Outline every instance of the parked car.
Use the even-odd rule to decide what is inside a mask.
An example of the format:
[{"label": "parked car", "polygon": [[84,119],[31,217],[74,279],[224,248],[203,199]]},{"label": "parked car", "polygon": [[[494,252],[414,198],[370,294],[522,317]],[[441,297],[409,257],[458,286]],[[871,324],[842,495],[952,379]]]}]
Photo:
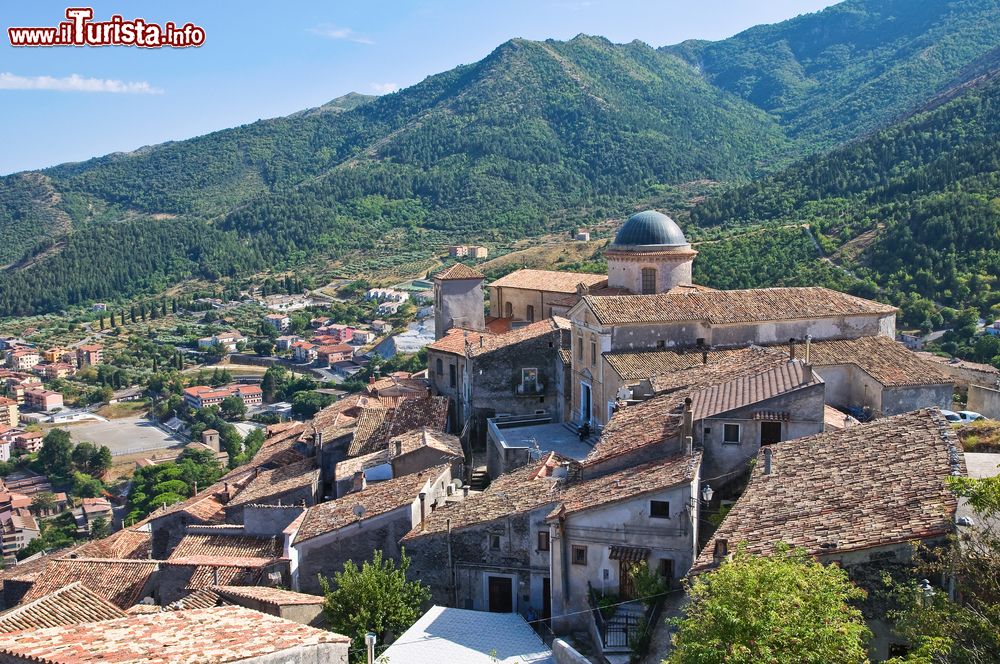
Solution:
[{"label": "parked car", "polygon": [[962,423],[962,419],[960,415],[953,411],[941,409],[941,413],[951,424],[958,424]]},{"label": "parked car", "polygon": [[977,412],[971,411],[966,411],[964,410],[957,413],[962,423],[970,423],[975,421],[987,419],[983,415]]}]

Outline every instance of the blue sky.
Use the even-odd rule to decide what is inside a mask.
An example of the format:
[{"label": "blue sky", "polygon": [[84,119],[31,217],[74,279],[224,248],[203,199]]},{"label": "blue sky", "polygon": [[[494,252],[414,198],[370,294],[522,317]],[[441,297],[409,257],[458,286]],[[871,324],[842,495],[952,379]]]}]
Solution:
[{"label": "blue sky", "polygon": [[132,0],[81,2],[69,6],[93,6],[96,20],[106,20],[113,14],[155,22],[196,23],[207,31],[203,47],[186,49],[142,49],[131,47],[12,48],[5,32],[9,26],[53,26],[63,19],[67,4],[34,0],[2,3],[0,23],[0,174],[53,165],[201,134],[315,106],[351,91],[375,95],[411,85],[429,75],[481,59],[502,42],[512,37],[569,39],[580,33],[599,34],[619,43],[639,39],[657,47],[691,38],[721,39],[756,24],[775,22],[835,4],[829,0],[493,0],[404,0],[328,1]]}]

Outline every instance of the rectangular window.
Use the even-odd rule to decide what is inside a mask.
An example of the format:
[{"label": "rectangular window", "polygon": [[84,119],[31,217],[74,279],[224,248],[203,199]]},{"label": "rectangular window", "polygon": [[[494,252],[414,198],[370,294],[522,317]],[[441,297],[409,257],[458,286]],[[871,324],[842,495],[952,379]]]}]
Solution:
[{"label": "rectangular window", "polygon": [[535,318],[534,309],[534,305],[527,305],[526,310],[526,318],[529,323],[534,322]]},{"label": "rectangular window", "polygon": [[577,342],[577,356],[579,360],[583,361],[584,347],[583,337],[578,337]]},{"label": "rectangular window", "polygon": [[673,580],[674,576],[674,560],[665,558],[659,560],[658,569],[659,575],[666,580]]},{"label": "rectangular window", "polygon": [[453,364],[449,364],[449,384],[451,387],[455,387],[457,383],[457,377],[456,366]]},{"label": "rectangular window", "polygon": [[650,518],[670,518],[670,513],[669,502],[667,501],[652,500],[650,503]]},{"label": "rectangular window", "polygon": [[597,345],[595,341],[591,341],[591,357],[590,362],[592,366],[596,366],[597,362]]},{"label": "rectangular window", "polygon": [[490,550],[499,550],[501,547],[501,540],[500,535],[490,535]]},{"label": "rectangular window", "polygon": [[572,564],[577,565],[587,565],[587,547],[580,545],[572,545]]},{"label": "rectangular window", "polygon": [[538,543],[537,547],[538,551],[550,551],[550,536],[549,532],[545,531],[539,531],[538,534]]},{"label": "rectangular window", "polygon": [[736,424],[724,424],[724,443],[733,443],[737,444],[740,443],[740,425]]}]

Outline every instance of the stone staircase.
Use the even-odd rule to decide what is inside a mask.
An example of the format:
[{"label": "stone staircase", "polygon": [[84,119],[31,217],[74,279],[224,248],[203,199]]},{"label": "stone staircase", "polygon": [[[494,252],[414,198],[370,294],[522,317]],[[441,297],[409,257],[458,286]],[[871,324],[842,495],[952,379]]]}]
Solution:
[{"label": "stone staircase", "polygon": [[480,466],[475,468],[472,472],[469,484],[472,491],[482,491],[486,489],[490,483],[490,481],[486,466]]},{"label": "stone staircase", "polygon": [[[592,448],[596,443],[600,436],[599,432],[592,429],[589,437],[582,441]],[[563,422],[562,424],[565,428],[573,433],[573,434],[578,435],[580,426],[572,422]]]}]

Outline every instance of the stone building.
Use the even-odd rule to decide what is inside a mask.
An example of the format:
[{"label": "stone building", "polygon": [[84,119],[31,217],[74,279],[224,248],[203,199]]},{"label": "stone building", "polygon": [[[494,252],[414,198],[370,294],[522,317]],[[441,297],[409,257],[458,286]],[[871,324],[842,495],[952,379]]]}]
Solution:
[{"label": "stone building", "polygon": [[477,442],[485,440],[485,419],[501,414],[528,415],[546,414],[559,421],[562,415],[559,388],[561,381],[557,364],[560,352],[568,343],[568,321],[554,316],[501,334],[494,334],[456,329],[427,347],[429,376],[433,393],[450,398],[452,411],[450,415],[452,431],[471,433]]},{"label": "stone building", "polygon": [[381,550],[386,558],[397,559],[400,553],[399,540],[408,532],[422,523],[435,508],[449,500],[461,500],[461,492],[456,493],[449,466],[441,465],[425,471],[370,485],[364,484],[357,491],[340,498],[322,503],[308,509],[294,536],[291,555],[293,589],[305,592],[319,592],[319,576],[327,577],[342,570],[344,563],[351,560],[358,564],[371,559],[374,550]]},{"label": "stone building", "polygon": [[961,449],[952,428],[937,409],[924,409],[841,430],[776,444],[766,449],[754,468],[749,485],[697,557],[691,572],[696,575],[716,567],[742,544],[751,554],[771,554],[780,542],[800,548],[824,562],[838,564],[870,592],[863,608],[875,637],[870,647],[873,661],[887,659],[890,645],[901,643],[881,621],[872,619],[885,613],[871,608],[884,595],[881,572],[900,572],[911,579],[912,543],[935,544],[956,531],[957,498],[945,484],[946,477],[966,475]]},{"label": "stone building", "polygon": [[461,263],[456,264],[438,273],[433,278],[434,286],[435,338],[440,338],[454,327],[472,330],[485,330],[485,315],[482,283],[485,277],[482,273]]},{"label": "stone building", "polygon": [[576,300],[579,292],[607,286],[607,277],[603,275],[531,269],[520,269],[490,283],[490,318],[502,318],[531,323],[555,315],[562,316]]}]

